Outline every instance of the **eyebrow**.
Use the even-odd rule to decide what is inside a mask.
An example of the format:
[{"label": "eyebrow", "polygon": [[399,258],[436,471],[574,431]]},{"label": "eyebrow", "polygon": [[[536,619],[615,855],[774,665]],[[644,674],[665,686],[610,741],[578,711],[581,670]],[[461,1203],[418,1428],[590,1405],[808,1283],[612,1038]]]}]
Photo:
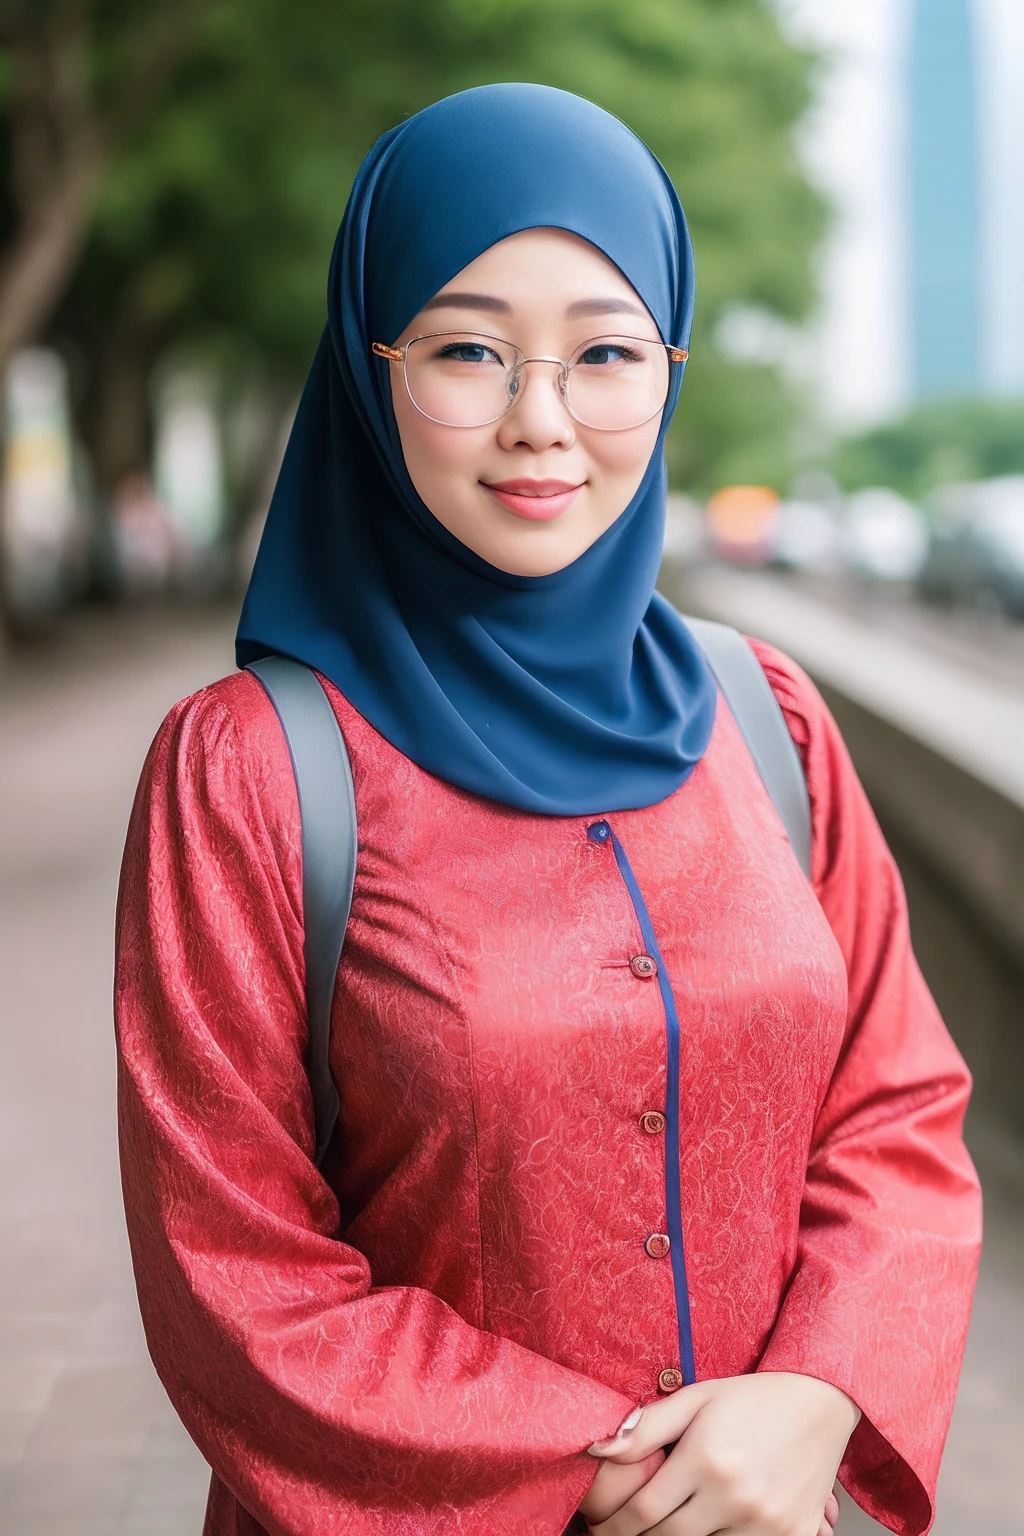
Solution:
[{"label": "eyebrow", "polygon": [[566,312],[566,317],[571,319],[610,314],[629,314],[647,318],[647,312],[640,306],[626,299],[608,297],[578,300],[568,306]]},{"label": "eyebrow", "polygon": [[[452,291],[436,295],[423,306],[423,312],[444,308],[465,308],[498,314],[512,314],[512,307],[507,301],[492,295]],[[625,299],[613,297],[597,297],[575,301],[568,306],[565,313],[567,319],[573,319],[612,314],[630,314],[647,319],[647,313],[641,306]]]},{"label": "eyebrow", "polygon": [[508,302],[494,296],[461,292],[448,292],[437,295],[424,305],[421,312],[448,307],[470,308],[495,313],[507,314],[512,312],[512,307]]}]

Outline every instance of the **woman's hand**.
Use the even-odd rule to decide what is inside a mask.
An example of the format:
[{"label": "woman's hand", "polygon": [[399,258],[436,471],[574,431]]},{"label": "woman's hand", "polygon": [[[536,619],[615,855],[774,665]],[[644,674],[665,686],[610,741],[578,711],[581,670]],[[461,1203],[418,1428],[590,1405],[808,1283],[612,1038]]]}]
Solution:
[{"label": "woman's hand", "polygon": [[[579,1508],[596,1536],[637,1536],[656,1527],[660,1536],[830,1536],[839,1511],[831,1488],[846,1445],[860,1417],[859,1409],[838,1389],[814,1378],[791,1373],[761,1373],[700,1383],[646,1406],[634,1428],[621,1430],[613,1440],[594,1444],[590,1451],[605,1463]],[[663,1464],[612,1515],[604,1512],[613,1500],[612,1481],[602,1482],[604,1471],[631,1465],[636,1471],[661,1446],[670,1450]]]},{"label": "woman's hand", "polygon": [[639,1462],[621,1463],[609,1460],[603,1461],[586,1496],[579,1506],[579,1510],[593,1527],[622,1508],[639,1489],[644,1486],[665,1461],[665,1452],[659,1448]]}]

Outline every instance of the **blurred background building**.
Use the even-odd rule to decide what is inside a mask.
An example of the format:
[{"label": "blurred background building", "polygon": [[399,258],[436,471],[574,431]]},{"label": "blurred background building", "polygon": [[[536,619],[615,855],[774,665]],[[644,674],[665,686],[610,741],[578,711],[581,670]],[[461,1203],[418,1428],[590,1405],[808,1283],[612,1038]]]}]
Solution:
[{"label": "blurred background building", "polygon": [[[972,0],[915,0],[911,17],[907,77],[909,100],[909,256],[912,388],[915,396],[975,393],[983,387],[980,189],[986,180],[982,155],[991,148],[978,131],[978,101],[988,95],[979,73]],[[1011,189],[989,182],[1000,197]]]},{"label": "blurred background building", "polygon": [[781,0],[786,26],[821,50],[826,59],[814,105],[800,133],[805,160],[834,207],[834,223],[822,255],[822,315],[814,336],[811,371],[833,419],[844,426],[880,422],[925,396],[1018,396],[1024,391],[1024,292],[1020,256],[1024,241],[1024,203],[1020,168],[1024,160],[1024,9],[1014,0],[867,0],[855,7],[836,7],[823,0]]}]

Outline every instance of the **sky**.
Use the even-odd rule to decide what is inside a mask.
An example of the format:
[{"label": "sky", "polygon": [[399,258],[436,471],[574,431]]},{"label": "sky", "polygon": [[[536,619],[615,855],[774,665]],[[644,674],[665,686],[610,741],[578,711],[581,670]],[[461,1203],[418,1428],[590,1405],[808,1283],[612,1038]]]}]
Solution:
[{"label": "sky", "polygon": [[[809,336],[794,351],[795,367],[820,390],[827,416],[839,427],[854,427],[890,417],[907,404],[910,393],[909,285],[907,207],[907,126],[905,76],[911,0],[776,0],[788,28],[827,55],[818,102],[801,131],[800,149],[811,174],[835,208],[833,230],[820,259],[821,313]],[[1024,0],[973,0],[977,24],[983,263],[983,370],[992,391],[1024,395]]]}]

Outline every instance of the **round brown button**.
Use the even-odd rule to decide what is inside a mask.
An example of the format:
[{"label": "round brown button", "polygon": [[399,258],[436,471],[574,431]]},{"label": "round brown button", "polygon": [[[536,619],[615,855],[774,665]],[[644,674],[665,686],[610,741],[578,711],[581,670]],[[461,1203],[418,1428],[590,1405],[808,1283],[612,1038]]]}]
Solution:
[{"label": "round brown button", "polygon": [[640,1117],[640,1125],[645,1132],[652,1135],[659,1134],[665,1130],[666,1118],[662,1113],[654,1111],[644,1112]]},{"label": "round brown button", "polygon": [[670,1239],[666,1234],[654,1233],[647,1238],[644,1245],[649,1256],[656,1258],[663,1258],[668,1255],[671,1246]]},{"label": "round brown button", "polygon": [[659,1390],[666,1393],[672,1392],[680,1388],[683,1384],[683,1376],[681,1371],[675,1368],[665,1368],[659,1372],[658,1379]]},{"label": "round brown button", "polygon": [[643,979],[649,979],[657,974],[657,964],[652,957],[643,954],[632,957],[629,963],[631,970],[636,977]]}]

